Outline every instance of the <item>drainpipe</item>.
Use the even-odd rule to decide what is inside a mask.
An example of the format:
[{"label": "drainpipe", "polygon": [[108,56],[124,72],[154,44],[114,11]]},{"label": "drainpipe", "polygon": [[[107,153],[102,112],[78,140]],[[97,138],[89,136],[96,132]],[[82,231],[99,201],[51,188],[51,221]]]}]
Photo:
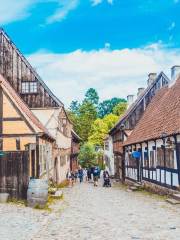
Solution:
[{"label": "drainpipe", "polygon": [[150,179],[150,175],[149,164],[149,142],[147,142],[147,153],[148,167],[148,179]]},{"label": "drainpipe", "polygon": [[36,136],[36,178],[39,178],[40,173],[39,168],[39,138],[40,137]]},{"label": "drainpipe", "polygon": [[177,140],[177,135],[174,136],[175,141],[176,151],[176,155],[177,165],[178,173],[179,187],[180,185],[180,155],[178,153],[180,150],[178,147]]}]

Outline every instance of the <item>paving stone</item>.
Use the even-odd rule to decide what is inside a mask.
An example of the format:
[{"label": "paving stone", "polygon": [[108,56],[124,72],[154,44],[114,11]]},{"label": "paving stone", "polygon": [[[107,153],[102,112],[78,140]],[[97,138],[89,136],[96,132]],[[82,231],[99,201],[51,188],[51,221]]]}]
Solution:
[{"label": "paving stone", "polygon": [[73,188],[68,188],[63,191],[64,200],[58,201],[53,207],[52,213],[49,213],[24,207],[8,204],[0,204],[0,240],[76,240],[129,240],[133,239],[148,240],[180,240],[180,205],[170,205],[163,200],[146,195],[140,192],[128,192],[124,189],[116,187],[108,188],[103,188],[101,182],[96,189],[91,183],[76,184]]}]

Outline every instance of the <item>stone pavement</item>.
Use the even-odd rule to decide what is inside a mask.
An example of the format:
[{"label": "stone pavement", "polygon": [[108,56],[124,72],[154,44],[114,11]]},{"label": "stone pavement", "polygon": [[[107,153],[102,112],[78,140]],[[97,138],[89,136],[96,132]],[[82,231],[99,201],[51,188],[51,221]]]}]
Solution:
[{"label": "stone pavement", "polygon": [[[45,239],[54,240],[130,240],[134,239],[149,240],[180,240],[180,206],[172,206],[165,202],[162,198],[143,193],[126,191],[126,189],[118,187],[109,188],[95,187],[89,183],[78,184],[72,188],[65,189],[64,194],[65,195],[63,203],[61,201],[56,204],[52,213],[50,214],[43,212],[26,208],[20,211],[14,210],[5,215],[5,220],[0,219],[0,240],[47,240]],[[10,211],[5,206],[2,210],[0,204],[0,212],[1,218],[4,218],[4,212]],[[17,233],[17,237],[14,239],[13,231]],[[31,215],[28,211],[36,211]],[[27,219],[28,213],[31,217]]]}]

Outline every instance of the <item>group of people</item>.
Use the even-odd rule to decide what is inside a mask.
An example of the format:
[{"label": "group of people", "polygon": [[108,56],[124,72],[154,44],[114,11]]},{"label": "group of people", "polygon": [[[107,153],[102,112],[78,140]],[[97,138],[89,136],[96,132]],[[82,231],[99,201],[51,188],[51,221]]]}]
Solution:
[{"label": "group of people", "polygon": [[[99,180],[101,175],[101,171],[99,167],[97,166],[89,168],[85,168],[84,169],[80,167],[78,170],[72,171],[68,170],[66,177],[69,182],[69,183],[72,186],[79,180],[80,183],[83,183],[81,182],[86,181],[91,182],[93,179],[94,185],[94,186],[98,186],[98,180]],[[103,177],[104,181],[103,186],[111,186],[110,181],[110,179],[108,171],[105,170],[103,173]]]}]

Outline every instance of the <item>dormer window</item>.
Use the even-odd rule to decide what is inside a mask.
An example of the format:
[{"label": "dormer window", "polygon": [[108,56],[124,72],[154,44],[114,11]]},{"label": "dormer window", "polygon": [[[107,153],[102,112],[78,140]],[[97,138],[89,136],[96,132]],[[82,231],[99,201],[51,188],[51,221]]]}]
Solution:
[{"label": "dormer window", "polygon": [[66,118],[63,118],[62,121],[63,125],[67,125],[67,122]]},{"label": "dormer window", "polygon": [[23,94],[30,93],[37,93],[37,82],[35,81],[33,82],[22,82],[22,83],[21,93],[25,93]]}]

